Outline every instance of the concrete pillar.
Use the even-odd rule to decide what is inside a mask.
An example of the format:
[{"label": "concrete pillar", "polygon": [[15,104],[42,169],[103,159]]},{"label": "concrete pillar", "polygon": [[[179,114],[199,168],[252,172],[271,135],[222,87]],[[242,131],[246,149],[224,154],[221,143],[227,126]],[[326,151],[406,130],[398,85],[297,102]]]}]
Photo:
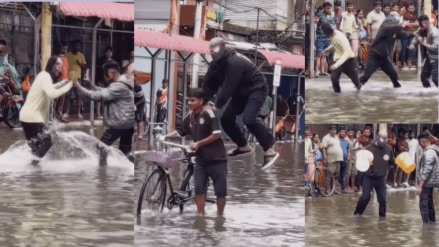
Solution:
[{"label": "concrete pillar", "polygon": [[48,2],[43,2],[42,5],[42,9],[41,30],[41,71],[45,70],[45,69],[47,62],[51,55],[52,51],[51,43],[52,21],[52,13],[50,7],[50,3]]}]

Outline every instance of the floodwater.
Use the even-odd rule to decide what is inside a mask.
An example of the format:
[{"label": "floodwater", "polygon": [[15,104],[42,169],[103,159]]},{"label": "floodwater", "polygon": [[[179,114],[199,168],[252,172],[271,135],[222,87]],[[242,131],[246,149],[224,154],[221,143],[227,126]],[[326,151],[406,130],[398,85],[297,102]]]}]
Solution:
[{"label": "floodwater", "polygon": [[[327,198],[319,197],[306,199],[306,246],[326,246],[330,247],[349,246],[389,246],[393,247],[408,246],[439,246],[439,238],[436,236],[439,229],[438,223],[423,225],[419,210],[419,198],[415,193],[415,187],[410,187],[406,190],[394,189],[387,190],[387,212],[385,220],[378,217],[378,203],[374,192],[363,216],[355,217],[353,213],[361,193],[357,193],[338,196],[334,196]],[[438,199],[439,193],[437,189],[433,195],[435,203],[436,212],[439,207]]]},{"label": "floodwater", "polygon": [[[303,142],[277,144],[276,149],[282,154],[276,164],[266,171],[260,171],[260,165],[254,165],[263,161],[261,156],[256,161],[253,153],[242,158],[236,157],[228,161],[228,194],[224,217],[216,217],[216,205],[206,202],[206,217],[197,216],[195,204],[189,205],[181,215],[177,207],[170,211],[165,207],[162,213],[144,212],[141,217],[135,220],[135,246],[304,246],[305,232],[303,185],[303,165],[300,165],[303,158]],[[146,165],[139,153],[140,158],[136,161],[134,186],[135,194],[135,211],[138,195],[143,181],[154,168]],[[175,186],[177,186],[183,171],[182,166],[171,169],[171,176]],[[213,188],[209,187],[208,197],[213,198]],[[262,150],[258,148],[255,153],[260,156]],[[231,144],[227,144],[228,149],[234,148]]]},{"label": "floodwater", "polygon": [[25,144],[23,130],[11,130],[1,126],[0,159],[0,199],[0,246],[133,246],[133,232],[132,211],[134,166],[118,150],[112,149],[109,156],[108,165],[104,167],[99,167],[97,153],[94,146],[98,140],[88,134],[88,129],[76,130],[59,130],[57,135],[53,137],[54,145],[38,167],[31,166],[30,162],[32,158],[29,147]]},{"label": "floodwater", "polygon": [[341,93],[337,94],[333,92],[331,81],[329,76],[306,80],[306,123],[320,123],[339,122],[348,123],[369,122],[384,123],[388,122],[411,123],[416,123],[423,122],[434,123],[438,121],[438,88],[431,82],[432,88],[424,89],[419,79],[419,76],[416,71],[403,72],[399,71],[401,88],[394,88],[390,80],[382,71],[377,71],[360,91],[356,90],[350,79],[343,75],[340,82],[341,88]]}]

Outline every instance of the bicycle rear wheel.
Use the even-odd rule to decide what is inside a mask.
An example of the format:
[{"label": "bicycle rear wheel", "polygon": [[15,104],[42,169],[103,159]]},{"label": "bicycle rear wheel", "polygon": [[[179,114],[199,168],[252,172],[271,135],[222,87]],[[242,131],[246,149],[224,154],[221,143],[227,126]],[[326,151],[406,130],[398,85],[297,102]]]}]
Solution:
[{"label": "bicycle rear wheel", "polygon": [[139,196],[137,210],[137,214],[141,215],[142,211],[146,210],[153,211],[157,211],[161,212],[163,210],[166,192],[166,178],[165,174],[163,170],[158,167],[145,181],[142,186]]},{"label": "bicycle rear wheel", "polygon": [[321,195],[325,197],[329,197],[330,196],[334,193],[335,187],[335,180],[333,175],[329,170],[328,168],[324,167],[318,167],[315,172],[315,174],[313,186],[313,191],[314,191],[318,190]]}]

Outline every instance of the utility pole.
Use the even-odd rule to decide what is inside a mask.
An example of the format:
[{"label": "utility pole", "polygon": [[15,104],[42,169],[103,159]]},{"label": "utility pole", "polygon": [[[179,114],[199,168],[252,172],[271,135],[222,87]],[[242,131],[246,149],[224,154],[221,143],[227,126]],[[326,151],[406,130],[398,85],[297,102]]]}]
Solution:
[{"label": "utility pole", "polygon": [[48,2],[43,2],[42,5],[41,31],[41,71],[44,71],[48,60],[50,58],[52,50],[51,47],[51,42],[52,36],[51,38],[52,26],[52,13],[50,7],[50,3]]},{"label": "utility pole", "polygon": [[[308,42],[309,48],[309,60],[308,58],[309,64],[310,78],[314,78],[315,76],[314,70],[315,70],[314,64],[315,58],[314,44],[315,36],[315,20],[314,22],[315,16],[315,1],[311,0],[310,3],[309,24],[309,29],[310,33]],[[305,44],[307,43],[305,40]]]},{"label": "utility pole", "polygon": [[256,32],[255,49],[255,64],[257,65],[258,50],[259,40],[259,21],[260,9],[261,8],[257,7],[257,21]]},{"label": "utility pole", "polygon": [[[196,39],[200,39],[201,27],[202,9],[203,5],[202,5],[204,0],[197,0],[196,3],[196,11],[194,29],[194,38]],[[199,64],[201,59],[200,58],[200,54],[196,53],[193,58],[192,73],[191,88],[199,87],[198,86],[198,82]]]}]

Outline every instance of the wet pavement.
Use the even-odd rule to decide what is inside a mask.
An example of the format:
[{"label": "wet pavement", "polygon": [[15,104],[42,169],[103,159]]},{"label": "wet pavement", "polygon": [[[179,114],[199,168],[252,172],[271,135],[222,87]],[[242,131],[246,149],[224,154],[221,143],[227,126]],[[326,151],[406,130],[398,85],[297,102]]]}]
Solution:
[{"label": "wet pavement", "polygon": [[[40,163],[39,167],[29,166],[31,158],[30,150],[24,141],[24,135],[21,129],[11,130],[0,124],[0,131],[1,138],[0,147],[0,199],[0,246],[133,246],[133,224],[132,220],[133,182],[134,169],[132,164],[116,150],[111,150],[107,167],[98,167],[98,159],[94,145],[98,140],[90,136],[89,128],[84,128],[72,130],[63,130],[53,138],[54,145],[47,155]],[[103,129],[97,129],[94,134],[101,135]],[[10,144],[14,146],[9,149]]]},{"label": "wet pavement", "polygon": [[[439,239],[436,234],[439,230],[439,223],[423,225],[420,215],[419,208],[419,198],[415,193],[415,187],[411,187],[405,190],[395,189],[388,190],[387,197],[387,214],[385,219],[379,219],[378,214],[378,204],[375,193],[373,194],[364,214],[359,217],[355,217],[353,213],[361,193],[357,193],[326,198],[320,197],[306,199],[306,246],[326,246],[330,247],[349,246],[389,246],[393,247],[406,246],[439,246]],[[439,193],[437,189],[433,195],[435,202],[436,212],[439,207],[438,199]]]},{"label": "wet pavement", "polygon": [[401,88],[394,88],[390,80],[382,71],[377,71],[360,91],[356,90],[350,79],[343,75],[340,82],[341,88],[341,93],[337,94],[333,92],[330,76],[323,76],[313,79],[306,79],[306,123],[320,123],[339,122],[348,123],[369,122],[384,123],[388,122],[411,123],[427,122],[436,123],[438,120],[438,88],[431,82],[432,88],[424,89],[420,81],[419,76],[416,71],[403,72],[399,70]]},{"label": "wet pavement", "polygon": [[[170,211],[165,207],[162,213],[143,212],[141,218],[135,220],[135,246],[304,246],[305,234],[303,184],[303,165],[301,165],[303,157],[303,142],[296,143],[285,143],[275,146],[281,155],[276,164],[264,172],[260,170],[260,165],[254,165],[262,162],[260,147],[256,151],[257,157],[256,161],[253,153],[240,158],[236,157],[228,161],[228,194],[224,217],[216,217],[216,205],[206,202],[206,217],[197,216],[195,204],[189,205],[181,215],[177,207]],[[137,205],[137,199],[143,181],[152,171],[154,167],[147,165],[142,160],[142,154],[138,154],[139,159],[136,161],[134,189],[135,199],[134,205]],[[171,179],[176,187],[179,183],[184,167],[177,166],[171,170]],[[208,198],[214,198],[211,186],[208,193]],[[228,149],[234,148],[232,144],[227,144]]]}]

